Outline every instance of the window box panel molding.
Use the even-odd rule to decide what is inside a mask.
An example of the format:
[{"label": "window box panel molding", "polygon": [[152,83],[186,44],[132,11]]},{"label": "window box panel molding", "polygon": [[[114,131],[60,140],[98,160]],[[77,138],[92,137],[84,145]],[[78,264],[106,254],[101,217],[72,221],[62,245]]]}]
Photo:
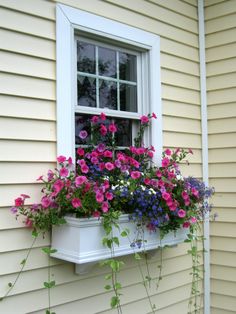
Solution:
[{"label": "window box panel molding", "polygon": [[[154,112],[158,115],[158,123],[153,123],[148,141],[156,148],[155,162],[159,164],[161,159],[162,147],[162,119],[161,96],[160,61],[160,40],[159,36],[131,26],[106,18],[61,4],[57,4],[57,8],[56,17],[57,21],[56,32],[56,38],[57,80],[57,155],[74,156],[75,146],[74,114],[78,109],[76,95],[77,77],[76,54],[76,37],[78,32],[85,34],[89,34],[94,38],[104,38],[112,43],[125,45],[141,51],[144,60],[141,70],[143,74],[148,66],[148,79],[140,82],[140,85],[146,92],[138,97],[142,97],[143,113]],[[80,107],[78,111],[93,113],[92,108],[84,108]],[[132,113],[128,112],[123,115],[129,117],[137,117],[137,113]],[[116,116],[115,110],[106,110],[107,114],[111,113],[111,116]]]}]

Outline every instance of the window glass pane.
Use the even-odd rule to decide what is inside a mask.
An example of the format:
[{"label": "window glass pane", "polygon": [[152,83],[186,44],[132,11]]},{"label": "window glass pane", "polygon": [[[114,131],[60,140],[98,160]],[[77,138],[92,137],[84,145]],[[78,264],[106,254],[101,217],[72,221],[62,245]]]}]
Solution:
[{"label": "window glass pane", "polygon": [[95,64],[95,47],[94,45],[79,41],[77,43],[77,70],[83,72],[95,74],[96,69]]},{"label": "window glass pane", "polygon": [[78,76],[78,104],[79,106],[96,107],[96,79],[94,78],[83,76]]},{"label": "window glass pane", "polygon": [[98,59],[99,75],[116,78],[117,77],[116,62],[116,51],[111,49],[106,48],[98,47]]},{"label": "window glass pane", "polygon": [[115,136],[117,146],[121,146],[128,147],[132,145],[132,120],[128,119],[115,119],[115,123],[117,127],[117,132]]},{"label": "window glass pane", "polygon": [[[83,115],[75,113],[75,144],[77,145],[86,144],[84,145],[89,144],[91,135],[91,126],[90,119],[89,115]],[[87,137],[86,135],[87,133]]]},{"label": "window glass pane", "polygon": [[133,81],[136,82],[137,80],[137,59],[135,55],[128,54],[126,53],[121,53],[120,51],[119,56],[119,75],[121,80]]},{"label": "window glass pane", "polygon": [[120,110],[125,111],[133,112],[137,112],[137,87],[132,85],[124,84],[120,84]]},{"label": "window glass pane", "polygon": [[99,104],[100,108],[107,108],[115,110],[117,110],[117,83],[105,80],[99,80]]}]

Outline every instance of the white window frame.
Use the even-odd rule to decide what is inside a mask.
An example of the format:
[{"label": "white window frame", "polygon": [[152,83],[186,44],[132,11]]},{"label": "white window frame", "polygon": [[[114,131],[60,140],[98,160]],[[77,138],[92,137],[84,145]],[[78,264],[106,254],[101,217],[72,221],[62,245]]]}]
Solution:
[{"label": "white window frame", "polygon": [[[162,149],[162,117],[161,94],[160,63],[160,40],[159,36],[119,22],[61,4],[57,4],[56,13],[56,54],[57,86],[57,155],[74,156],[75,146],[74,123],[74,119],[76,99],[77,79],[75,65],[76,65],[75,40],[75,34],[76,30],[93,34],[130,45],[143,50],[148,68],[149,76],[148,82],[142,82],[147,85],[143,88],[148,91],[148,95],[144,95],[143,101],[147,106],[147,113],[155,112],[157,116],[157,121],[153,121],[151,129],[149,142],[154,146],[156,151],[154,161],[155,163],[160,164]],[[130,117],[132,119],[132,112]]]}]

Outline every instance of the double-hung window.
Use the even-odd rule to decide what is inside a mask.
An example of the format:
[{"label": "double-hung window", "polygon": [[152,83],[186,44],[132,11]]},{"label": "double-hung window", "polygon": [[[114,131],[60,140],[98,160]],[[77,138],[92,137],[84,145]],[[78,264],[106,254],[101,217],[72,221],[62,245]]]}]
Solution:
[{"label": "double-hung window", "polygon": [[156,162],[160,158],[162,145],[161,102],[160,87],[159,36],[89,13],[63,5],[57,4],[57,142],[58,146],[57,153],[75,158],[75,148],[83,143],[78,135],[82,129],[90,133],[90,116],[104,112],[110,120],[114,121],[118,128],[117,143],[121,149],[131,145],[136,134],[141,115],[154,111],[158,117],[158,121],[152,125],[151,131],[145,138],[146,142],[155,146],[156,150]]}]

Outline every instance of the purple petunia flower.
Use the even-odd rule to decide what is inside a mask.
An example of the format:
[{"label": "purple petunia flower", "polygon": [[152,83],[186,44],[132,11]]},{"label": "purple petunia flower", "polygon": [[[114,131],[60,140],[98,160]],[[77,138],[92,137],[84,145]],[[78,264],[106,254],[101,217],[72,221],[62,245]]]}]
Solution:
[{"label": "purple petunia flower", "polygon": [[82,139],[86,139],[88,135],[87,131],[86,130],[82,130],[81,132],[80,130],[79,137]]}]

